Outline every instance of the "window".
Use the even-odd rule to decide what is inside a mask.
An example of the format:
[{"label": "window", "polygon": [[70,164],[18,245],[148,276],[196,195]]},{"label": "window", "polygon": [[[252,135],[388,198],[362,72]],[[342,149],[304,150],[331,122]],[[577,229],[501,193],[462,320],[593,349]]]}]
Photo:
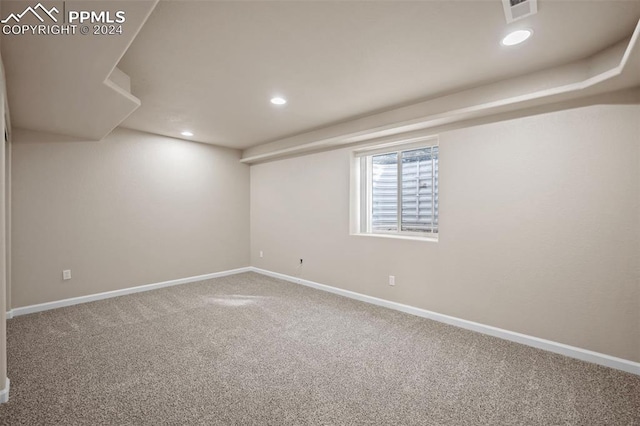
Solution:
[{"label": "window", "polygon": [[393,147],[369,149],[355,153],[357,217],[352,217],[356,223],[356,233],[361,234],[414,237],[432,239],[438,239],[438,161],[439,151],[436,139],[430,138],[417,143],[398,145]]}]

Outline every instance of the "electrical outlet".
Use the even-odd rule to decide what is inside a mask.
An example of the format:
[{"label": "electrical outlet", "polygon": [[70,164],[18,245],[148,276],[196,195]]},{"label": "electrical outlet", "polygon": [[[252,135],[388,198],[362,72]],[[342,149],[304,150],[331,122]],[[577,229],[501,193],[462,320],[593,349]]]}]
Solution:
[{"label": "electrical outlet", "polygon": [[63,270],[63,280],[70,280],[71,278],[71,270]]},{"label": "electrical outlet", "polygon": [[263,252],[264,251],[260,251],[259,253],[259,257],[262,258],[264,257]]},{"label": "electrical outlet", "polygon": [[301,257],[299,264],[301,267],[303,264],[303,260]]},{"label": "electrical outlet", "polygon": [[395,286],[395,276],[390,275],[389,278],[389,285],[391,286]]}]

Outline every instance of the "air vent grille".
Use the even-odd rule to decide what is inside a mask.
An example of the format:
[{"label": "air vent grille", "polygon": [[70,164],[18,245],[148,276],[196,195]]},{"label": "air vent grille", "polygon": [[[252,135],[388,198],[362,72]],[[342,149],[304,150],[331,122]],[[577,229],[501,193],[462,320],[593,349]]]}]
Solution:
[{"label": "air vent grille", "polygon": [[515,21],[537,13],[537,0],[503,0],[503,6],[507,23],[510,23]]}]

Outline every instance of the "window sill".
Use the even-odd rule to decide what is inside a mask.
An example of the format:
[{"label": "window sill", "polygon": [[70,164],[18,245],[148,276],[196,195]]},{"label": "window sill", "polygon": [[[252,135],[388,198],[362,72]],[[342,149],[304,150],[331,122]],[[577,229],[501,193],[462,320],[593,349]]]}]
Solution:
[{"label": "window sill", "polygon": [[427,242],[437,243],[439,239],[431,237],[425,237],[409,235],[392,234],[370,233],[351,233],[350,236],[365,237],[383,238],[390,239],[394,239],[409,240]]}]

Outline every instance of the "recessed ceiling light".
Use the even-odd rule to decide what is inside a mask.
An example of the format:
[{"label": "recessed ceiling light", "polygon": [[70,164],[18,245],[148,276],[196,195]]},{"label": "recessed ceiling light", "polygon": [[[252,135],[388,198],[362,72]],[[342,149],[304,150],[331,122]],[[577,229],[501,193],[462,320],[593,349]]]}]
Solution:
[{"label": "recessed ceiling light", "polygon": [[512,32],[502,39],[501,45],[509,46],[516,45],[521,43],[528,39],[532,34],[532,30],[526,29],[524,30],[517,30]]},{"label": "recessed ceiling light", "polygon": [[188,137],[190,137],[194,135],[192,132],[188,131],[185,131],[181,132],[181,135]]},{"label": "recessed ceiling light", "polygon": [[270,100],[272,104],[277,105],[283,105],[287,103],[286,99],[285,99],[281,97],[274,97]]}]

